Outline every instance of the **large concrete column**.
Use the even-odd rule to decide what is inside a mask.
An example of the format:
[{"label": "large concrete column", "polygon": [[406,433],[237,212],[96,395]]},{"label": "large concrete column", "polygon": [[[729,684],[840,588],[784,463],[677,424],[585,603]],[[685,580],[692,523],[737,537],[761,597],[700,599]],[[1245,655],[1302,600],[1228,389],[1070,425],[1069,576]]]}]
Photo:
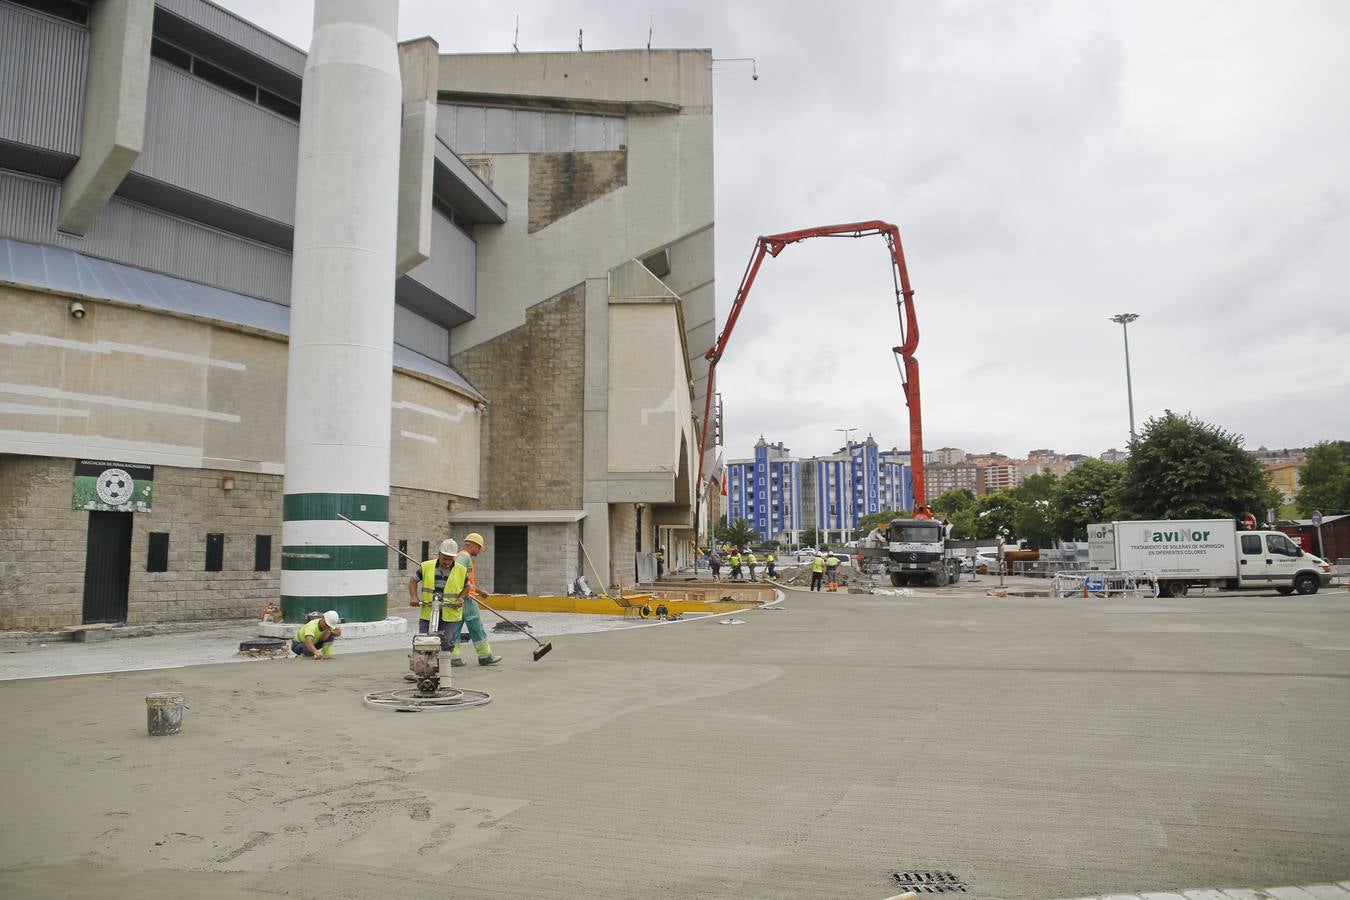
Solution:
[{"label": "large concrete column", "polygon": [[397,276],[401,276],[431,257],[432,191],[436,129],[439,68],[439,44],[429,36],[399,44],[403,95],[398,222]]},{"label": "large concrete column", "polygon": [[83,236],[129,172],[143,146],[154,0],[99,0],[91,6],[89,52],[79,160],[63,182],[57,226],[59,231]]},{"label": "large concrete column", "polygon": [[388,552],[335,516],[340,512],[387,540],[388,520],[395,260],[401,108],[401,88],[397,43],[398,4],[392,0],[316,0],[313,36],[304,75],[300,127],[290,325],[283,524],[282,606],[286,621],[302,621],[304,611],[334,609],[350,621],[383,620],[387,611]]}]

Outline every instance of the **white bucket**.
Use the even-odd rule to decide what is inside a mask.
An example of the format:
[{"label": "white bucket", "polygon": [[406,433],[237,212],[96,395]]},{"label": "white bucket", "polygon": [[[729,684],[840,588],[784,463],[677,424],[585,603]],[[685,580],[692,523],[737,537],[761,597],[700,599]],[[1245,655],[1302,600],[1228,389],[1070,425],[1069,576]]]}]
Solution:
[{"label": "white bucket", "polygon": [[183,692],[158,692],[146,695],[148,734],[152,736],[175,735],[181,731],[184,696]]}]

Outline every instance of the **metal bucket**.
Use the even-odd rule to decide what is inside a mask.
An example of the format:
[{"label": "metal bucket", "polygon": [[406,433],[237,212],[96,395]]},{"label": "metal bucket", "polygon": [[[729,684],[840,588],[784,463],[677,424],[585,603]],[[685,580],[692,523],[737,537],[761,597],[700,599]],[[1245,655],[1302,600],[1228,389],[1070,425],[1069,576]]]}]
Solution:
[{"label": "metal bucket", "polygon": [[152,736],[175,735],[181,731],[184,696],[183,692],[158,692],[146,695],[148,734]]}]

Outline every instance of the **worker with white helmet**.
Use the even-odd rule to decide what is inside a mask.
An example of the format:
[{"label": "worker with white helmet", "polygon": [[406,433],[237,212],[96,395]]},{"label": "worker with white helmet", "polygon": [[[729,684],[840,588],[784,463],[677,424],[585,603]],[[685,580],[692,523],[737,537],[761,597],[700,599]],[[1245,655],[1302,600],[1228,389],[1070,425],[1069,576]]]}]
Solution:
[{"label": "worker with white helmet", "polygon": [[341,635],[341,618],[336,611],[330,610],[299,627],[291,646],[292,651],[297,657],[304,656],[317,660],[327,659],[331,654],[334,640]]},{"label": "worker with white helmet", "polygon": [[[501,663],[502,657],[493,654],[484,629],[475,597],[481,594],[476,585],[474,559],[486,545],[481,534],[475,532],[465,535],[463,547],[455,561],[452,584],[463,584],[455,594],[462,605],[462,619],[450,624],[451,646],[451,666],[465,665],[459,653],[459,639],[461,624],[466,625],[477,655],[479,665],[487,666]],[[447,590],[447,596],[452,592]]]},{"label": "worker with white helmet", "polygon": [[456,559],[459,549],[454,539],[446,539],[439,545],[437,558],[423,562],[407,583],[411,606],[420,606],[419,633],[427,634],[431,623],[433,601],[438,597],[442,599],[439,630],[443,650],[452,650],[451,640],[457,639],[460,620],[463,614],[462,592],[467,582],[462,574],[455,580]]}]

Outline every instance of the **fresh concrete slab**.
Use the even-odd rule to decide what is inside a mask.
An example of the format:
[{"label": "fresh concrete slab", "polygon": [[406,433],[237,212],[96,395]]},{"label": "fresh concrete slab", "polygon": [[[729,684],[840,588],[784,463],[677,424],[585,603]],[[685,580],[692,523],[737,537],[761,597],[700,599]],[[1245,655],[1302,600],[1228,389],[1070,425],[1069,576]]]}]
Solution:
[{"label": "fresh concrete slab", "polygon": [[[491,704],[462,711],[400,715],[364,708],[364,693],[399,686],[407,649],[339,655],[322,665],[284,661],[0,683],[6,727],[0,766],[13,773],[0,816],[0,895],[48,897],[94,893],[143,897],[320,898],[442,893],[502,897],[887,897],[898,893],[896,872],[951,871],[979,898],[1071,897],[1181,893],[1200,885],[1315,885],[1350,879],[1350,595],[1209,597],[1143,602],[986,596],[980,585],[885,596],[788,592],[781,611],[744,611],[738,628],[699,619],[612,632],[555,636],[553,653],[531,664],[528,644],[505,643],[503,666],[454,669],[455,685],[492,693]],[[189,706],[177,737],[147,737],[144,696],[158,690],[183,690]]]}]

